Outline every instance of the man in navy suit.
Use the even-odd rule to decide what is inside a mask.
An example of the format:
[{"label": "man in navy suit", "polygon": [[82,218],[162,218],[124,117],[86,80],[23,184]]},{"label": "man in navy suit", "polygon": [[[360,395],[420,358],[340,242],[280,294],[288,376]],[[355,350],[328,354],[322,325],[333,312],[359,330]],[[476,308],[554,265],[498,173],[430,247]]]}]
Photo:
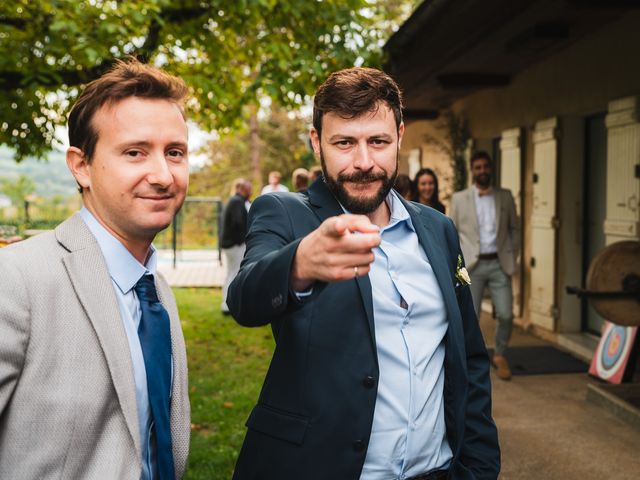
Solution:
[{"label": "man in navy suit", "polygon": [[305,194],[279,193],[259,197],[250,208],[246,254],[239,273],[230,287],[228,301],[231,312],[240,324],[250,326],[271,325],[277,346],[258,401],[247,422],[248,431],[236,465],[235,480],[279,480],[496,479],[501,461],[496,428],[491,416],[489,362],[473,306],[455,227],[449,219],[433,209],[403,200],[392,188],[397,172],[397,159],[403,132],[400,91],[394,81],[380,70],[355,68],[334,72],[316,93],[311,138],[314,150],[321,160],[324,175]]}]

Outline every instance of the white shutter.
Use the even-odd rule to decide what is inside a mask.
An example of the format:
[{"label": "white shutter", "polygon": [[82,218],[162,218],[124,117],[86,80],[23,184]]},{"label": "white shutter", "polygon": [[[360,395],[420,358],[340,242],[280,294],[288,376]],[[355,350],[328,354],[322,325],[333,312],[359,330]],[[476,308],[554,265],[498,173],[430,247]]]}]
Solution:
[{"label": "white shutter", "polygon": [[532,323],[548,330],[554,331],[556,314],[555,295],[557,235],[558,220],[557,216],[557,183],[558,125],[556,117],[536,123],[533,136],[534,156],[533,210],[531,220],[531,251],[532,257],[530,310]]},{"label": "white shutter", "polygon": [[[514,198],[519,221],[522,222],[521,207],[521,164],[522,160],[521,139],[521,128],[513,128],[502,132],[500,143],[500,154],[501,158],[499,187],[510,189]],[[521,316],[522,299],[521,301],[522,285],[521,264],[512,277],[514,315],[518,317]]]},{"label": "white shutter", "polygon": [[609,112],[605,120],[608,131],[607,150],[607,186],[606,219],[604,225],[605,240],[607,245],[618,241],[640,239],[640,233],[640,170],[640,125],[638,121],[640,102],[639,97],[629,97],[609,103]]}]

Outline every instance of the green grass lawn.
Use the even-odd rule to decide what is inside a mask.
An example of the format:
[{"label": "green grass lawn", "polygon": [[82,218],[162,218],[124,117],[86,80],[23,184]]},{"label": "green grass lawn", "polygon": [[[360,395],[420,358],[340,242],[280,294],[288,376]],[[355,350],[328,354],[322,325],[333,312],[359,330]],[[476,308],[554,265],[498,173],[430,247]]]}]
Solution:
[{"label": "green grass lawn", "polygon": [[273,342],[270,327],[250,328],[238,326],[233,319],[220,313],[221,294],[219,289],[174,289],[185,336],[189,369],[189,381],[192,429],[190,452],[185,480],[229,480],[245,433],[245,422],[257,399],[273,350]]}]

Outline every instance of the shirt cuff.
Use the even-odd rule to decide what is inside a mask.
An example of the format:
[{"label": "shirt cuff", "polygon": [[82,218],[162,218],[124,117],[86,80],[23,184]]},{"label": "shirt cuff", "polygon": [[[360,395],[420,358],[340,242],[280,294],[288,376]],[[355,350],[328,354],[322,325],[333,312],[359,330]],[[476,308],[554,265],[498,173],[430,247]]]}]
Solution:
[{"label": "shirt cuff", "polygon": [[296,297],[299,301],[301,301],[310,296],[313,292],[313,287],[310,287],[310,288],[306,290],[301,292],[293,291],[292,292]]}]

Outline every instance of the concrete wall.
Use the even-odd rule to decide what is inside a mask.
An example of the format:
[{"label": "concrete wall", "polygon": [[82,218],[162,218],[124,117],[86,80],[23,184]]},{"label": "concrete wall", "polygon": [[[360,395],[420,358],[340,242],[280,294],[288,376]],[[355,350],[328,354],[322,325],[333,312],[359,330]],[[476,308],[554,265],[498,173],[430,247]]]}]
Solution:
[{"label": "concrete wall", "polygon": [[[575,332],[581,330],[579,301],[563,293],[565,285],[580,285],[582,278],[581,243],[584,153],[584,122],[586,116],[607,111],[609,102],[626,97],[640,94],[640,63],[637,59],[640,45],[640,12],[635,11],[585,37],[549,58],[530,67],[513,78],[511,84],[505,88],[485,89],[456,102],[451,108],[467,117],[476,145],[485,145],[492,139],[500,136],[502,131],[516,127],[522,128],[523,159],[522,164],[524,197],[521,211],[524,218],[522,264],[523,322],[529,322],[528,302],[531,280],[531,225],[529,218],[533,209],[533,127],[536,122],[551,117],[558,117],[561,130],[559,141],[558,176],[558,215],[559,221],[557,247],[556,292],[559,317],[553,329],[558,332]],[[446,160],[434,153],[432,148],[424,143],[424,137],[427,133],[438,137],[437,120],[408,123],[403,149],[420,148],[422,152],[422,165],[446,165]],[[441,185],[441,189],[450,192],[451,188]]]},{"label": "concrete wall", "polygon": [[640,42],[640,12],[633,12],[586,37],[553,56],[531,67],[513,78],[511,85],[505,88],[482,90],[454,104],[455,111],[463,111],[468,117],[474,136],[481,138],[494,138],[503,130],[517,126],[532,126],[536,121],[551,117],[577,114],[586,115],[606,111],[608,101],[636,94],[640,91],[640,64],[638,57]]}]

